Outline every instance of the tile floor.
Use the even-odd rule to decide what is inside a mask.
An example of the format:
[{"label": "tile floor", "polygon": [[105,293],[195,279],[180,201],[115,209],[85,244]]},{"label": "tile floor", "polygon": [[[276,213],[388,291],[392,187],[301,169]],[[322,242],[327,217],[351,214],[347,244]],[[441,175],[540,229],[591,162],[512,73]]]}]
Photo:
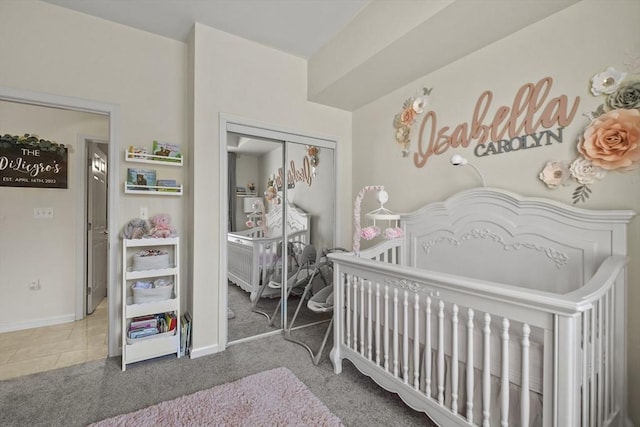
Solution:
[{"label": "tile floor", "polygon": [[7,379],[82,363],[107,357],[107,332],[108,328],[107,305],[106,297],[98,306],[94,313],[81,320],[57,325],[10,332],[0,333],[0,380]]}]

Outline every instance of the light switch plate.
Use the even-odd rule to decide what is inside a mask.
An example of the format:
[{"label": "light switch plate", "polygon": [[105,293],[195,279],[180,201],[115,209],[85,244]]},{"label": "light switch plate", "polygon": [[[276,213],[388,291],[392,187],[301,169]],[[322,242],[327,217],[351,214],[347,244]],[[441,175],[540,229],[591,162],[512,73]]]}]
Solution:
[{"label": "light switch plate", "polygon": [[33,217],[36,219],[52,219],[54,216],[54,209],[50,207],[46,207],[44,208],[34,208],[33,213]]}]

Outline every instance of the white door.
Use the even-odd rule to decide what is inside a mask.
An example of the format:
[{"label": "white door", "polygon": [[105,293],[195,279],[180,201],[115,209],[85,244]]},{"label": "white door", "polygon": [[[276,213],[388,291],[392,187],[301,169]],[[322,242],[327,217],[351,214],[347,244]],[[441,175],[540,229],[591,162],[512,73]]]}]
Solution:
[{"label": "white door", "polygon": [[87,287],[86,291],[87,299],[87,314],[91,314],[107,294],[107,259],[108,241],[107,214],[108,210],[107,165],[107,156],[100,146],[106,147],[106,144],[99,144],[95,142],[89,142],[87,146],[88,150],[87,197]]}]

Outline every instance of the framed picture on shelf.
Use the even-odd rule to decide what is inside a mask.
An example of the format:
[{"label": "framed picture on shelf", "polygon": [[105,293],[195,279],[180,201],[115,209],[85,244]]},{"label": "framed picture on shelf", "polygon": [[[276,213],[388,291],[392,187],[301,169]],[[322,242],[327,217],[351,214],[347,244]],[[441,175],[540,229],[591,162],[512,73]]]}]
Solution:
[{"label": "framed picture on shelf", "polygon": [[127,187],[132,190],[148,190],[155,191],[155,189],[151,189],[150,186],[152,187],[156,186],[156,170],[148,169],[128,168],[127,179]]}]

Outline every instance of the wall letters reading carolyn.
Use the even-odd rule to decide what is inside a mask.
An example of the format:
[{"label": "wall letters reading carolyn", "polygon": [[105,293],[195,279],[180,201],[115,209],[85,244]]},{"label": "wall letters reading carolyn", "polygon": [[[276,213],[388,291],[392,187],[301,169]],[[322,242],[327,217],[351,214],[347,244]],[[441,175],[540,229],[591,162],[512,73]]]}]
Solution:
[{"label": "wall letters reading carolyn", "polygon": [[55,144],[45,141],[49,144],[28,143],[23,137],[16,143],[18,137],[12,137],[4,135],[0,145],[0,186],[50,188],[68,188],[67,177],[67,149],[62,145]]},{"label": "wall letters reading carolyn", "polygon": [[511,106],[500,106],[490,114],[493,93],[488,90],[482,93],[476,102],[470,122],[463,122],[452,128],[446,125],[439,127],[435,111],[427,111],[424,116],[420,125],[416,151],[413,156],[415,167],[422,168],[431,156],[445,153],[449,148],[466,147],[475,142],[474,154],[479,157],[506,153],[540,147],[563,142],[562,130],[572,122],[579,107],[580,97],[575,97],[571,102],[566,95],[549,98],[553,82],[552,77],[545,77],[535,84],[526,82],[517,92]]}]

